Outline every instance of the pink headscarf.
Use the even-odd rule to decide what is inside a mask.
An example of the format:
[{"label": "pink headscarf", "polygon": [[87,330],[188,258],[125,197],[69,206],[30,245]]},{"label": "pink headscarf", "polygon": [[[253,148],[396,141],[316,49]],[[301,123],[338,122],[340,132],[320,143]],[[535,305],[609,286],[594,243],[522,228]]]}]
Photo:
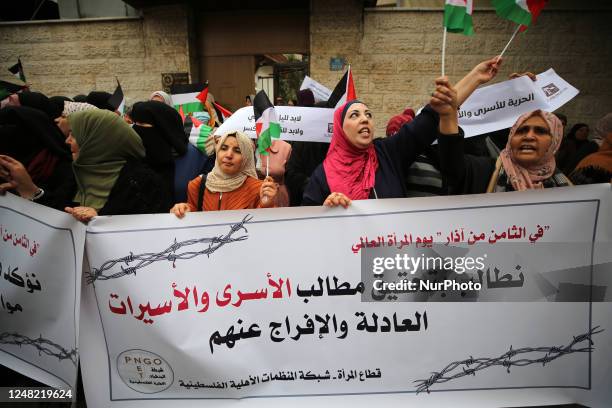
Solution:
[{"label": "pink headscarf", "polygon": [[330,191],[343,193],[352,200],[368,199],[371,189],[375,183],[375,174],[378,167],[378,161],[374,146],[370,144],[366,149],[359,149],[351,144],[342,128],[343,114],[347,114],[344,108],[353,103],[361,103],[358,101],[350,101],[337,108],[334,114],[333,134],[329,149],[323,165]]},{"label": "pink headscarf", "polygon": [[415,113],[412,108],[408,108],[403,111],[403,113],[392,117],[389,121],[387,125],[386,131],[386,135],[389,136],[393,135],[398,132],[401,127],[405,124],[410,122],[415,118]]},{"label": "pink headscarf", "polygon": [[[540,110],[535,110],[519,117],[510,131],[507,144],[504,150],[500,151],[500,156],[504,170],[508,176],[510,182],[516,191],[521,191],[529,189],[543,188],[542,181],[552,176],[556,168],[555,155],[560,146],[563,134],[563,127],[561,122],[554,114]],[[536,115],[542,117],[548,125],[552,138],[551,144],[540,160],[536,163],[526,167],[517,163],[512,153],[510,142],[519,127],[530,118]]]}]

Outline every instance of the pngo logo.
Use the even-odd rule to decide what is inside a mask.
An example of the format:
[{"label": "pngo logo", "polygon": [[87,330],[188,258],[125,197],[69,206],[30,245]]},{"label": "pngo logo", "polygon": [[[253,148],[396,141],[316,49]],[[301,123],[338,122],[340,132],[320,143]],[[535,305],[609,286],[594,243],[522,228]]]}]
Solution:
[{"label": "pngo logo", "polygon": [[160,392],[165,390],[171,386],[174,380],[173,370],[167,362],[160,356],[154,353],[143,350],[135,349],[122,352],[117,358],[117,370],[120,377],[127,386],[137,392],[148,394]]}]

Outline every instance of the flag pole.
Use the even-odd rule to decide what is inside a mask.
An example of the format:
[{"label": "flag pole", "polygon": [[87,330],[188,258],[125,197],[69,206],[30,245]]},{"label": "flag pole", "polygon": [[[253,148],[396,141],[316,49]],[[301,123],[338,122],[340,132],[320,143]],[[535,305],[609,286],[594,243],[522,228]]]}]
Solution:
[{"label": "flag pole", "polygon": [[269,175],[269,161],[270,153],[269,151],[267,156],[266,154],[266,179]]},{"label": "flag pole", "polygon": [[521,26],[520,23],[515,30],[513,34],[510,39],[506,45],[503,49],[501,53],[499,54],[498,59],[500,59],[503,55],[519,31],[519,30]]},{"label": "flag pole", "polygon": [[447,34],[447,29],[448,28],[444,27],[443,39],[442,48],[442,65],[441,63],[442,69],[442,76],[446,75],[445,74],[445,53]]}]

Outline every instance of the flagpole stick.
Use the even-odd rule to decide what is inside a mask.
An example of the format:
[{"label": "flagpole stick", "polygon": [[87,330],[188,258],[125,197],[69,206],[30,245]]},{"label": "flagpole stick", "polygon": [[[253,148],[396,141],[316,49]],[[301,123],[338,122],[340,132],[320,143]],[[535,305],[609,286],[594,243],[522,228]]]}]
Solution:
[{"label": "flagpole stick", "polygon": [[[269,157],[270,153],[269,151],[267,156],[266,154],[266,179],[269,175]],[[264,195],[261,200],[262,204],[267,205],[269,198],[268,196]]]},{"label": "flagpole stick", "polygon": [[498,57],[498,61],[501,58],[519,31],[519,30],[521,26],[520,23],[515,30],[513,34],[508,42],[501,52]]},{"label": "flagpole stick", "polygon": [[446,75],[445,74],[445,53],[447,34],[447,30],[445,26],[444,29],[443,37],[442,50],[442,62],[441,67],[442,65],[442,76]]}]

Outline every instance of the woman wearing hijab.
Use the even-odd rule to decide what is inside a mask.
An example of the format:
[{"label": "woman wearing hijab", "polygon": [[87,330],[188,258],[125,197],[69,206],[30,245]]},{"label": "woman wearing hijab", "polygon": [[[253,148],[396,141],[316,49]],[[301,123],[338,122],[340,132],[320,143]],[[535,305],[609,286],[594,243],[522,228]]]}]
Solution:
[{"label": "woman wearing hijab", "polygon": [[3,101],[2,107],[9,106],[24,106],[39,110],[43,112],[52,120],[56,118],[61,114],[62,106],[55,101],[54,102],[44,94],[37,92],[26,91],[17,93],[11,95]]},{"label": "woman wearing hijab", "polygon": [[22,106],[12,106],[0,110],[0,176],[5,180],[0,186],[0,191],[13,190],[22,197],[58,209],[62,209],[66,202],[70,201],[75,189],[71,166],[71,158],[60,131],[42,111]]},{"label": "woman wearing hijab", "polygon": [[107,110],[89,110],[72,113],[68,116],[71,132],[66,141],[70,148],[73,159],[73,169],[78,190],[74,198],[76,205],[64,209],[81,221],[86,222],[97,215],[142,214],[168,212],[169,193],[164,188],[158,176],[141,161],[145,155],[145,149],[141,139],[136,132],[117,115]]},{"label": "woman wearing hijab", "polygon": [[426,107],[416,119],[392,137],[374,140],[372,114],[367,105],[358,100],[352,100],[339,107],[334,114],[334,119],[332,140],[325,161],[315,169],[305,190],[302,205],[348,206],[351,200],[363,200],[373,198],[397,198],[405,196],[403,169],[404,164],[412,163],[422,148],[431,144],[437,136],[438,116],[431,107]]},{"label": "woman wearing hijab", "polygon": [[70,126],[67,118],[70,114],[81,111],[99,109],[91,104],[86,103],[67,101],[65,101],[63,110],[60,116],[54,120],[56,125],[60,129],[64,136],[64,138],[68,137],[70,130]]},{"label": "woman wearing hijab", "polygon": [[[55,109],[55,113],[59,112],[61,114],[63,111],[65,102],[72,102],[72,99],[68,97],[64,96],[53,96],[49,98],[50,105],[51,104]],[[57,118],[57,116],[54,118],[53,119]]]},{"label": "woman wearing hijab", "polygon": [[[358,100],[349,101],[335,110],[334,117],[332,140],[326,157],[322,164],[315,169],[304,192],[302,205],[324,205],[332,207],[340,205],[346,208],[352,200],[407,197],[404,183],[406,172],[421,152],[435,140],[439,133],[456,133],[451,124],[457,121],[456,106],[466,100],[476,87],[489,81],[496,75],[501,60],[496,57],[480,63],[458,82],[456,91],[451,86],[446,77],[439,78],[435,81],[436,89],[429,104],[411,122],[404,125],[391,137],[374,139],[374,124],[371,111],[367,105]],[[448,106],[451,102],[455,104],[455,112],[450,112]]]},{"label": "woman wearing hijab", "polygon": [[588,140],[589,130],[589,126],[584,123],[577,123],[572,127],[563,140],[556,157],[558,167],[566,174],[570,174],[579,162],[581,160],[589,154],[597,151],[599,146]]},{"label": "woman wearing hijab", "polygon": [[506,147],[501,151],[497,161],[491,158],[463,155],[463,136],[443,136],[439,138],[441,163],[441,170],[450,194],[457,194],[514,191],[565,186],[572,184],[556,167],[555,154],[559,148],[562,137],[562,123],[554,114],[540,110],[536,110],[520,116],[511,129]]},{"label": "woman wearing hijab", "polygon": [[276,206],[276,196],[279,188],[270,176],[263,181],[257,178],[254,159],[253,144],[247,136],[239,132],[233,132],[222,136],[217,144],[215,168],[205,177],[199,176],[190,182],[188,188],[188,203],[177,203],[170,211],[181,219],[189,211],[208,211],[229,210],[253,208],[266,208]]},{"label": "woman wearing hijab", "polygon": [[173,108],[174,108],[172,98],[169,94],[163,91],[156,91],[151,94],[151,95],[149,99],[152,101],[156,101],[164,103],[169,106]]},{"label": "woman wearing hijab", "polygon": [[587,156],[579,162],[574,171],[571,173],[570,178],[574,184],[582,184],[605,183],[612,181],[612,113],[609,113],[599,120],[595,129],[596,137],[593,142],[599,144],[598,151]]},{"label": "woman wearing hijab", "polygon": [[86,97],[86,102],[97,107],[97,108],[102,109],[108,110],[112,112],[116,112],[116,108],[109,103],[109,99],[113,96],[110,93],[102,91],[91,91]]},{"label": "woman wearing hijab", "polygon": [[[184,132],[182,120],[178,112],[173,108],[161,102],[156,101],[137,102],[132,107],[131,117],[134,123],[133,128],[141,138],[146,152],[144,161],[164,180],[165,186],[171,197],[174,196],[175,184],[186,185],[192,177],[182,180],[175,180],[175,159],[184,155],[187,151],[188,140]],[[170,201],[169,208],[174,203]]]}]

